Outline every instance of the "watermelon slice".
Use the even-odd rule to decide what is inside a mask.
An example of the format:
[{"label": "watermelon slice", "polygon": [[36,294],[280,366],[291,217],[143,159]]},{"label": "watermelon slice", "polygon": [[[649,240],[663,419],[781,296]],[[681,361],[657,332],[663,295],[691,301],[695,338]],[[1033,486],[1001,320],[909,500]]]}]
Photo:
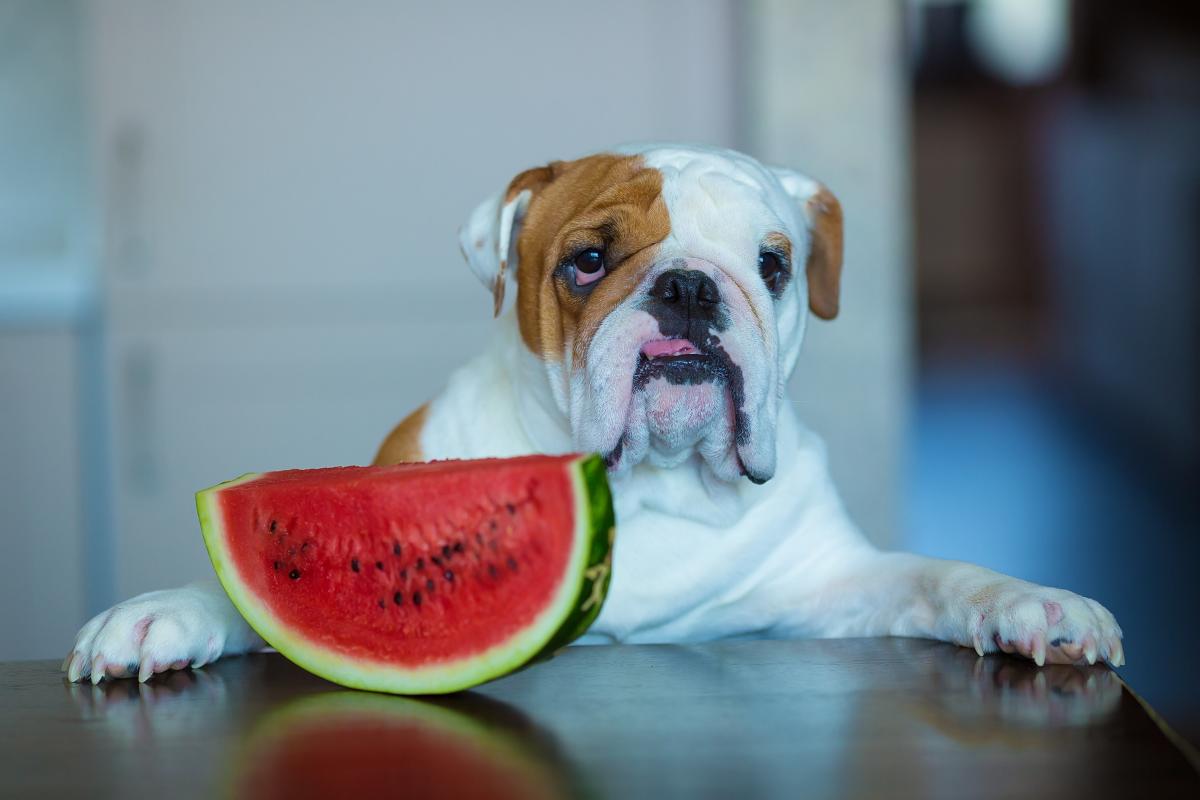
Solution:
[{"label": "watermelon slice", "polygon": [[450,693],[498,677],[559,649],[583,633],[599,613],[609,583],[614,520],[604,465],[598,456],[569,455],[253,473],[197,493],[197,508],[208,552],[224,588],[247,622],[271,645],[302,668],[345,686],[404,694]]}]

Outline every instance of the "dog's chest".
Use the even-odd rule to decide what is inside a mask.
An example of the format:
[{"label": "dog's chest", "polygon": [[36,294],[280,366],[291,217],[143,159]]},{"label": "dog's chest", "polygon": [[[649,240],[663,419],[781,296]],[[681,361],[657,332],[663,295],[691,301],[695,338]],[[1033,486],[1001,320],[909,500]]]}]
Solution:
[{"label": "dog's chest", "polygon": [[760,527],[753,513],[728,526],[714,526],[676,515],[643,508],[632,514],[619,514],[613,557],[613,575],[608,597],[600,616],[582,643],[695,641],[761,633],[774,623],[760,604],[758,588],[771,572],[771,558],[779,543],[770,527]]}]

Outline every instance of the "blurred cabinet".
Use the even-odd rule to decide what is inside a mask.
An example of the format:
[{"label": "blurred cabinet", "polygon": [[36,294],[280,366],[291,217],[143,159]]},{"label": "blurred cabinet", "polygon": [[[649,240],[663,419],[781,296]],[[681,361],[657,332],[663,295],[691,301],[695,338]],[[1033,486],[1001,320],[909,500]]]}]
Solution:
[{"label": "blurred cabinet", "polygon": [[[1102,410],[1111,412],[1148,441],[1143,441],[1183,465],[1195,466],[1200,448],[1200,430],[1196,410],[1200,395],[1200,336],[1197,325],[1200,296],[1200,241],[1195,232],[1200,193],[1200,113],[1194,105],[1128,100],[1116,101],[1077,94],[1048,114],[1042,155],[1052,263],[1050,287],[1055,316],[1054,343],[1063,366],[1080,380]],[[1154,67],[1171,66],[1154,60]]]},{"label": "blurred cabinet", "polygon": [[0,3],[0,553],[0,660],[64,655],[86,610],[86,540],[83,509],[85,474],[79,398],[82,356],[80,324],[91,301],[93,262],[84,256],[86,197],[85,113],[82,100],[81,7],[76,1]]},{"label": "blurred cabinet", "polygon": [[635,139],[689,139],[731,145],[736,126],[734,2],[616,2],[604,4],[523,3],[263,2],[160,2],[156,0],[97,0],[90,4],[91,96],[103,228],[113,475],[115,595],[122,596],[198,578],[210,571],[195,522],[193,491],[248,470],[367,462],[391,425],[438,390],[450,370],[478,350],[490,332],[490,300],[462,264],[454,233],[472,207],[525,167]]}]

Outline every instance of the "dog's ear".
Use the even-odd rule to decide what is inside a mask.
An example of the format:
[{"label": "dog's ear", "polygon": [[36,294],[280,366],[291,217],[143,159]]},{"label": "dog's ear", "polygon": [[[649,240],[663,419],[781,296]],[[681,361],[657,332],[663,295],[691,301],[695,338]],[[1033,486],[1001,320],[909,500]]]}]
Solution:
[{"label": "dog's ear", "polygon": [[498,316],[502,309],[508,280],[514,280],[518,266],[517,243],[521,224],[530,203],[537,192],[554,179],[560,161],[545,166],[529,169],[517,175],[502,192],[486,200],[477,206],[459,232],[460,248],[474,274],[493,293],[494,315]]},{"label": "dog's ear", "polygon": [[824,185],[796,171],[783,168],[771,168],[787,193],[799,207],[808,229],[810,242],[805,265],[808,287],[809,307],[816,316],[828,320],[835,318],[839,309],[840,282],[843,259],[843,216],[839,201]]}]

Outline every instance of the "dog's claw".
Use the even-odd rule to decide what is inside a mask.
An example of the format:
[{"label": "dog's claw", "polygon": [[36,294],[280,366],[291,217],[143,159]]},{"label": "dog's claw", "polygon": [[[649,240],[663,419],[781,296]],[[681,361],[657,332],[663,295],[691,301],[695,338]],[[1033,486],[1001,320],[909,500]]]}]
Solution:
[{"label": "dog's claw", "polygon": [[1032,636],[1031,647],[1031,656],[1033,661],[1040,667],[1044,666],[1046,658],[1046,645],[1045,636],[1040,633],[1036,633]]},{"label": "dog's claw", "polygon": [[138,673],[138,683],[145,683],[154,673],[154,665],[151,659],[147,658],[143,658],[140,665]]},{"label": "dog's claw", "polygon": [[74,650],[70,651],[64,659],[60,668],[60,672],[67,672],[70,665],[76,655]]},{"label": "dog's claw", "polygon": [[98,685],[104,676],[104,671],[101,657],[99,655],[93,660],[90,679],[93,685]]},{"label": "dog's claw", "polygon": [[1124,665],[1125,661],[1122,642],[1118,639],[1114,639],[1110,651],[1110,664],[1114,667],[1120,667]]},{"label": "dog's claw", "polygon": [[1090,636],[1084,638],[1083,646],[1085,659],[1089,665],[1094,665],[1097,659],[1097,645],[1094,639]]},{"label": "dog's claw", "polygon": [[81,676],[83,658],[81,653],[73,652],[67,670],[68,681],[72,683],[78,682]]},{"label": "dog's claw", "polygon": [[982,642],[980,636],[977,634],[973,636],[973,646],[978,656],[983,657],[985,653]]}]

